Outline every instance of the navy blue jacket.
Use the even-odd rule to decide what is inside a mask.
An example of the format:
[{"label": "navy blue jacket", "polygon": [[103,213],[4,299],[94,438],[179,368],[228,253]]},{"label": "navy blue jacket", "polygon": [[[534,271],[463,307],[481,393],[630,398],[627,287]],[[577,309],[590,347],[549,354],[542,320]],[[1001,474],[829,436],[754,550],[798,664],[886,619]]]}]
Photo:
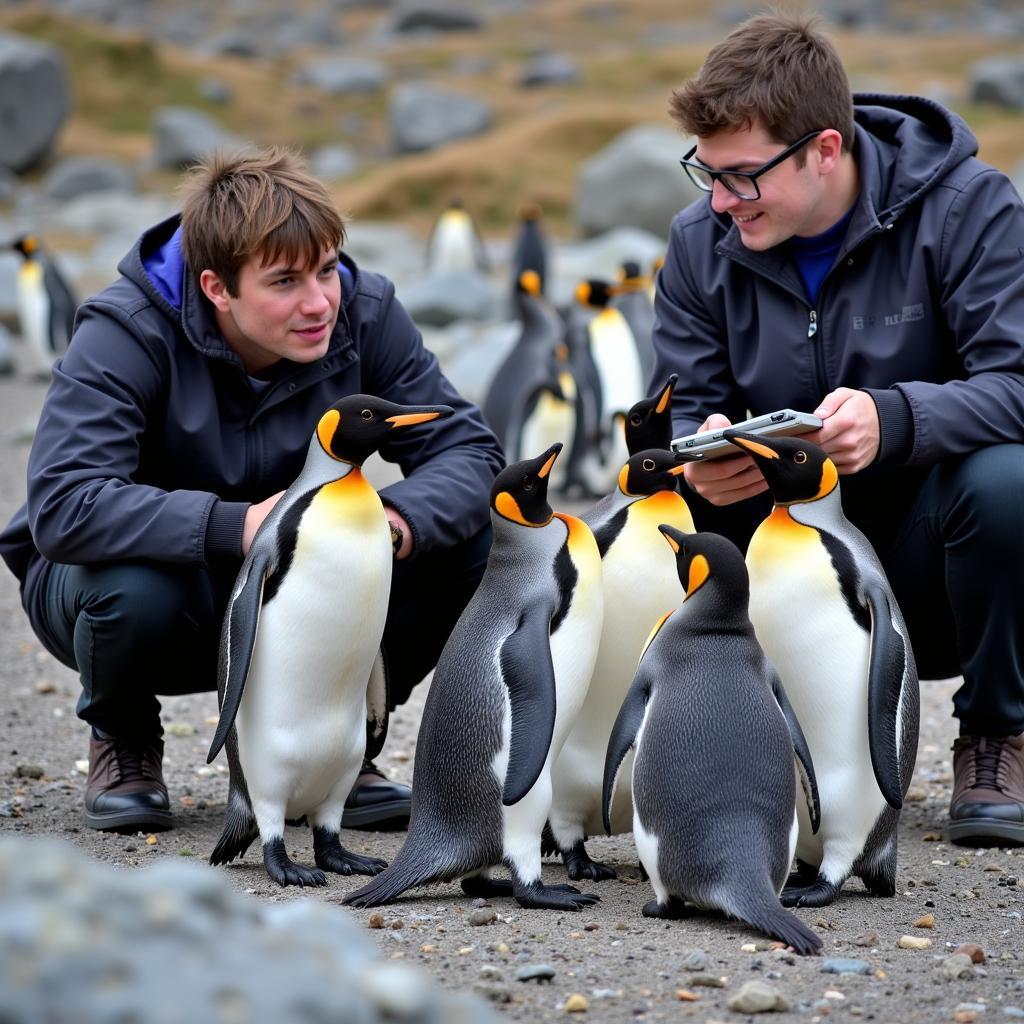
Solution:
[{"label": "navy blue jacket", "polygon": [[452,417],[402,431],[380,451],[384,458],[399,465],[406,478],[382,490],[382,499],[406,517],[413,534],[414,554],[458,542],[478,532],[489,520],[489,486],[503,462],[500,446],[474,406],[462,398],[445,378],[387,279],[359,269],[341,254],[342,304],[325,358],[309,365],[280,360],[268,388],[254,389],[240,361],[219,332],[211,309],[181,258],[178,216],[147,231],[119,266],[120,279],[80,307],[72,345],[55,367],[29,460],[27,502],[0,536],[0,554],[25,586],[45,559],[73,565],[138,559],[203,566],[219,556],[241,557],[242,524],[249,505],[289,486],[301,469],[315,424],[324,410],[344,395],[365,392],[403,404],[448,404],[457,410]]},{"label": "navy blue jacket", "polygon": [[872,504],[904,509],[929,466],[993,443],[1024,441],[1024,207],[1006,176],[975,158],[977,142],[963,120],[931,101],[914,97],[856,95],[855,155],[862,188],[844,240],[812,308],[786,244],[760,253],[745,249],[728,215],[716,215],[705,197],[685,209],[674,219],[667,258],[658,280],[654,340],[658,358],[654,382],[679,372],[672,413],[677,434],[694,432],[711,412],[723,413],[733,421],[785,407],[812,412],[828,392],[840,386],[866,390],[877,404],[882,439],[875,465],[843,480],[844,504],[852,515],[870,518]]}]

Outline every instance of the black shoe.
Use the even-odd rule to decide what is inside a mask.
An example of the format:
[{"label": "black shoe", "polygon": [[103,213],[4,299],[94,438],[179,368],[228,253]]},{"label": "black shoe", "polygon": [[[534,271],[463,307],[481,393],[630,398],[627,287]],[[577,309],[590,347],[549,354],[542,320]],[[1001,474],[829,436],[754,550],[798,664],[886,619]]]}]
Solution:
[{"label": "black shoe", "polygon": [[162,777],[163,743],[161,739],[131,739],[103,735],[94,729],[90,740],[89,771],[85,792],[85,822],[90,828],[120,832],[161,831],[172,828],[168,793]]},{"label": "black shoe", "polygon": [[408,786],[390,781],[369,759],[364,759],[361,772],[346,802],[341,824],[343,828],[380,831],[403,830],[407,828],[411,809],[411,790]]}]

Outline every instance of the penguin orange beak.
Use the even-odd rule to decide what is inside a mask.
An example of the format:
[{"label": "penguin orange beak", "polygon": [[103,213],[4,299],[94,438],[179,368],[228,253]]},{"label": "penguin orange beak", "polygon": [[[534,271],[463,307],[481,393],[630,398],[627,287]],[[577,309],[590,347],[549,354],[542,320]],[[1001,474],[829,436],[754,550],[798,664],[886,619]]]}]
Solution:
[{"label": "penguin orange beak", "polygon": [[673,467],[667,471],[669,475],[675,476],[679,476],[683,473],[685,469],[686,464],[685,462],[681,464]]},{"label": "penguin orange beak", "polygon": [[677,375],[673,374],[670,378],[663,391],[655,411],[659,414],[664,413],[670,401],[677,378]]},{"label": "penguin orange beak", "polygon": [[753,455],[768,459],[776,459],[780,458],[779,454],[774,450],[766,445],[755,440],[748,435],[727,431],[723,434],[727,440]]},{"label": "penguin orange beak", "polygon": [[392,424],[394,428],[409,426],[431,421],[445,414],[444,412],[436,411],[418,413],[402,414],[386,418],[387,422]]},{"label": "penguin orange beak", "polygon": [[559,446],[559,450],[555,451],[548,459],[543,466],[538,472],[538,476],[542,479],[546,478],[549,474],[560,452],[561,448]]}]

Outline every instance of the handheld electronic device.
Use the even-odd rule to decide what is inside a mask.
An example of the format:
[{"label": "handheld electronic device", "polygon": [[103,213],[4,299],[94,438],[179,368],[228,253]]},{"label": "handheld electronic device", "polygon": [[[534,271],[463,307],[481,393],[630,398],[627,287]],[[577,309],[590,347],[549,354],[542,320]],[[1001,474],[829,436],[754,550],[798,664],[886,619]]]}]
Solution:
[{"label": "handheld electronic device", "polygon": [[[733,424],[731,429],[767,436],[794,435],[818,429],[824,422],[817,416],[788,409],[784,409]],[[682,454],[699,455],[704,459],[711,459],[734,454],[742,454],[741,450],[724,438],[723,433],[726,428],[718,428],[702,433],[692,434],[673,439],[671,443],[672,450]]]}]

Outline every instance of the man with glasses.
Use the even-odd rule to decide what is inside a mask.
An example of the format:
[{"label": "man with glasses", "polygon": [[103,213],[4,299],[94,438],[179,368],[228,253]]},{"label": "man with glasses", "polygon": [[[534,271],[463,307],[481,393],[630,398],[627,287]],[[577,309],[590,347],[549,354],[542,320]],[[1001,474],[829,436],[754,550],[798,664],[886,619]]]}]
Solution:
[{"label": "man with glasses", "polygon": [[[671,97],[672,118],[696,143],[681,161],[692,182],[709,194],[677,215],[656,292],[656,381],[675,371],[674,422],[677,434],[712,429],[784,407],[815,413],[825,424],[808,438],[822,446],[843,475],[843,508],[877,548],[906,618],[923,678],[965,677],[953,700],[961,734],[955,745],[950,837],[958,841],[1024,843],[1024,608],[1020,580],[1024,557],[1020,512],[1024,501],[1024,206],[1006,177],[975,158],[978,143],[960,117],[921,97],[851,95],[842,62],[813,20],[769,14],[745,22],[710,52],[699,72]],[[698,527],[728,534],[742,547],[770,507],[765,482],[749,456],[740,454],[685,468]]]}]

